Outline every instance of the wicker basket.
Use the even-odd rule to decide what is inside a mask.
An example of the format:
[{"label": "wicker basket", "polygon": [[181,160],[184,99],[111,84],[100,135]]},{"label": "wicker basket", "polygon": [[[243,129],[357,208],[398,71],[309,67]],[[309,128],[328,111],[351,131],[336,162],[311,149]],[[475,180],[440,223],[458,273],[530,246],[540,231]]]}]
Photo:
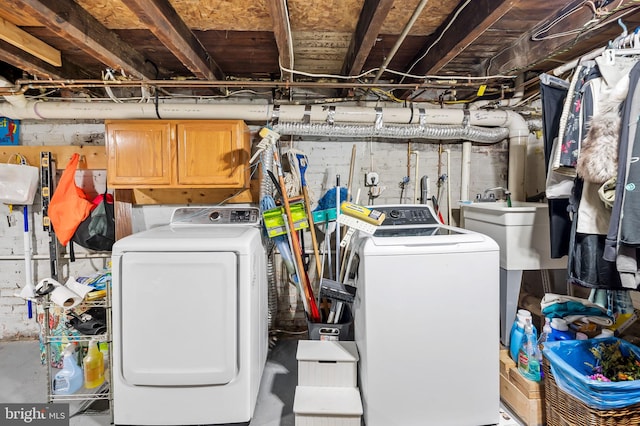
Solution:
[{"label": "wicker basket", "polygon": [[545,390],[546,420],[548,426],[635,426],[640,425],[640,403],[619,409],[607,410],[599,410],[588,406],[583,402],[568,394],[558,387],[550,369],[549,361],[545,358],[543,363]]}]

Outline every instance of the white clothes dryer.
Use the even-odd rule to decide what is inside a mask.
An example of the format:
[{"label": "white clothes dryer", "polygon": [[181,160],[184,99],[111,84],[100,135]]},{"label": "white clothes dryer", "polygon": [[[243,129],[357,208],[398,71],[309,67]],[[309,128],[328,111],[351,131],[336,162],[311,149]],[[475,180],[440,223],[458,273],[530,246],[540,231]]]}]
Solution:
[{"label": "white clothes dryer", "polygon": [[372,236],[360,232],[354,242],[347,270],[357,289],[354,305],[354,324],[355,338],[360,357],[358,374],[364,409],[364,419],[367,426],[472,426],[496,424],[499,420],[499,249],[497,244],[487,236],[466,230],[440,224],[431,208],[425,205],[376,206],[369,207],[386,213],[386,219]]},{"label": "white clothes dryer", "polygon": [[198,208],[176,208],[168,225],[133,234],[116,242],[112,252],[113,296],[112,316],[113,328],[113,415],[115,424],[138,425],[187,425],[249,422],[253,414],[268,347],[267,312],[266,257],[262,243],[259,209],[251,207]]}]

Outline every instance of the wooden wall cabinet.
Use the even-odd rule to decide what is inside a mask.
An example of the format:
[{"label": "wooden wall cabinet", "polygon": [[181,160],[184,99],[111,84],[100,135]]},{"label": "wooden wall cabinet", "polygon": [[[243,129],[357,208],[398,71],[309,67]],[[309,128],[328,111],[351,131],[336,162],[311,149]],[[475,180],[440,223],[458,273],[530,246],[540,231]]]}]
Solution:
[{"label": "wooden wall cabinet", "polygon": [[106,120],[107,175],[109,188],[228,188],[241,189],[249,187],[250,175],[248,162],[250,155],[250,132],[245,122],[238,120]]}]

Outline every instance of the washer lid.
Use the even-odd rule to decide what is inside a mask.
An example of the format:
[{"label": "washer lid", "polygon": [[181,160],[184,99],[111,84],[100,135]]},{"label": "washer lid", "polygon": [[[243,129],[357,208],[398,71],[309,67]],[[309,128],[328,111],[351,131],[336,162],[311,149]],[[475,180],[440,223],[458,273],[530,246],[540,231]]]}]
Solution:
[{"label": "washer lid", "polygon": [[464,232],[459,229],[445,226],[429,226],[425,227],[419,226],[406,227],[394,226],[392,227],[381,227],[376,230],[373,235],[376,237],[384,238],[391,237],[415,237],[436,236],[455,235],[466,234],[469,232]]}]

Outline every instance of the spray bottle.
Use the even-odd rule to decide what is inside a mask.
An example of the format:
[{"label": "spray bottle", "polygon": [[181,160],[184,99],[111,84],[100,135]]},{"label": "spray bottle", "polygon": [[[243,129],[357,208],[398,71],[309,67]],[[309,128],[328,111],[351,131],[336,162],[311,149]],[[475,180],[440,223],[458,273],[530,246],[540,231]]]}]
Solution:
[{"label": "spray bottle", "polygon": [[54,377],[52,389],[54,394],[59,395],[68,395],[76,392],[83,386],[83,375],[82,370],[78,365],[76,357],[74,355],[75,348],[73,344],[68,344],[63,353],[63,368]]},{"label": "spray bottle", "polygon": [[96,339],[91,339],[89,345],[87,354],[83,359],[85,387],[89,389],[95,388],[101,385],[105,381],[104,372],[104,357],[98,347],[98,343]]},{"label": "spray bottle", "polygon": [[533,332],[531,321],[531,318],[527,318],[525,325],[525,334],[519,351],[517,364],[519,372],[526,378],[533,381],[541,381],[541,376],[539,350],[537,343],[537,337]]}]

